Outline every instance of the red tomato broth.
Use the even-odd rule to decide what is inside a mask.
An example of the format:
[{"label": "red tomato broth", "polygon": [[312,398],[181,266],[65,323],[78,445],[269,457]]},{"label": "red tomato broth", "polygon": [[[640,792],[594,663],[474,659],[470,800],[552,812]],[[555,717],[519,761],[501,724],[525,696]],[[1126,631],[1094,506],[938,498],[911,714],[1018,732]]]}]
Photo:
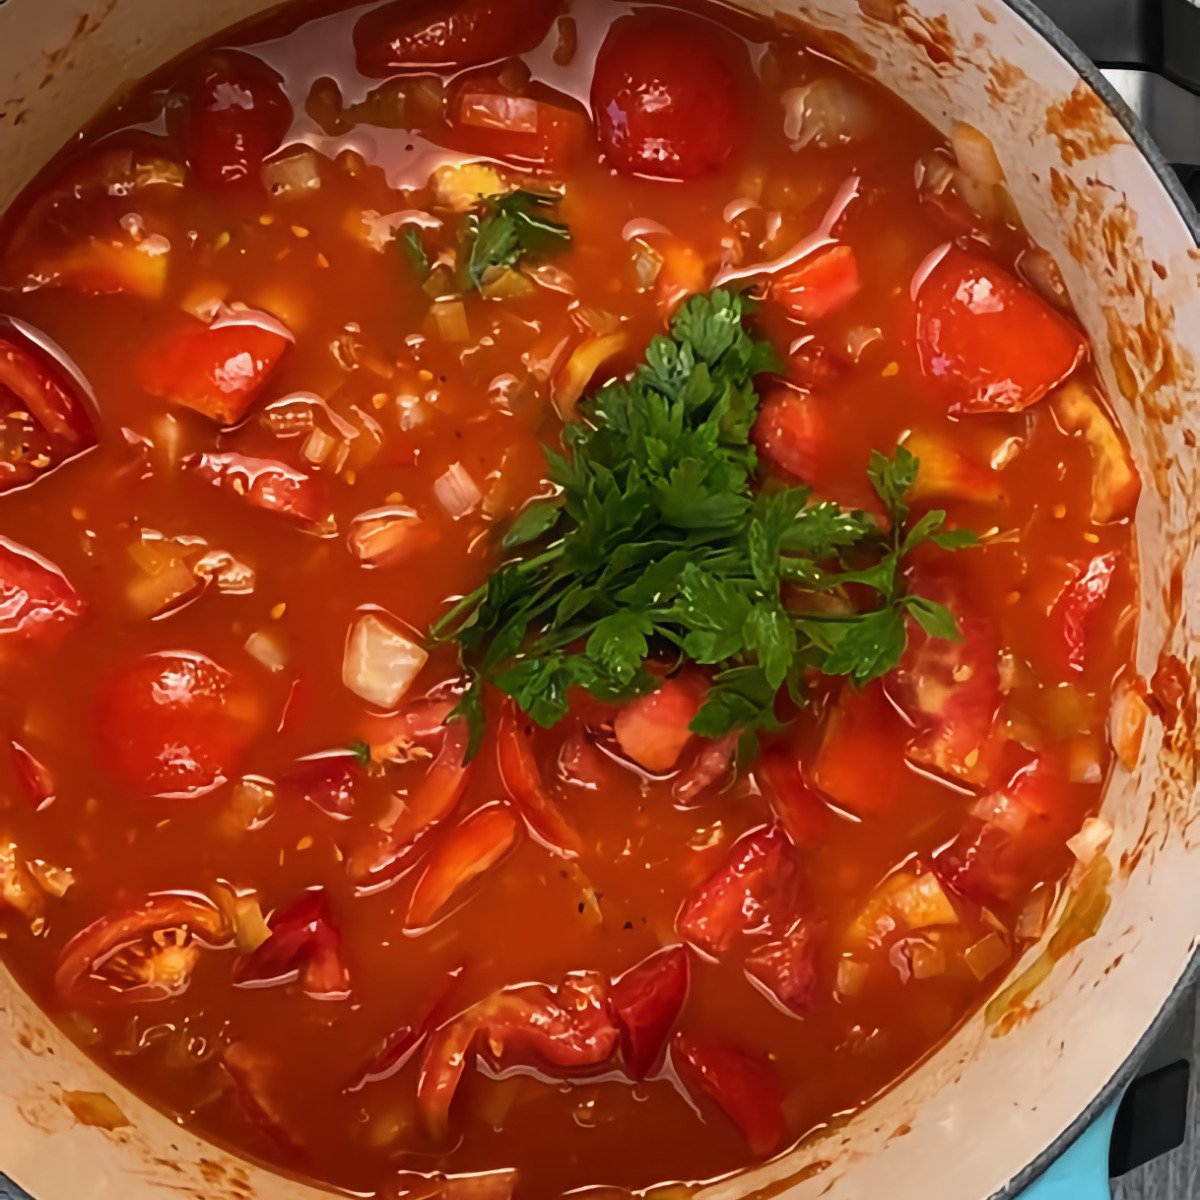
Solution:
[{"label": "red tomato broth", "polygon": [[[752,770],[675,805],[671,783],[623,762],[610,734],[613,714],[593,705],[532,741],[545,790],[582,845],[577,861],[554,855],[530,826],[424,930],[404,930],[414,887],[464,814],[500,800],[525,817],[495,762],[499,704],[456,811],[386,863],[377,828],[396,819],[395,793],[416,794],[429,758],[365,771],[329,812],[308,783],[288,785],[300,761],[379,734],[364,702],[340,683],[346,630],[364,605],[420,632],[499,562],[498,531],[528,498],[545,493],[540,443],[558,438],[553,387],[522,364],[585,337],[560,291],[466,302],[469,341],[443,343],[400,247],[365,245],[360,215],[430,208],[430,171],[487,143],[484,128],[464,140],[437,120],[327,134],[311,113],[314,82],[334,78],[347,111],[381,83],[357,72],[353,31],[361,12],[304,3],[225,38],[278,74],[294,115],[281,146],[307,143],[321,155],[321,188],[301,197],[273,197],[250,181],[164,183],[127,195],[55,199],[53,228],[37,202],[108,146],[132,146],[182,165],[189,157],[186,99],[208,60],[203,49],[138,85],[43,174],[6,218],[3,311],[60,344],[97,397],[96,447],[27,488],[0,495],[4,536],[58,567],[87,604],[48,644],[27,647],[0,636],[2,728],[49,772],[54,800],[30,804],[10,757],[0,753],[0,842],[74,873],[74,884],[34,927],[0,907],[1,953],[30,992],[108,1069],[200,1132],[292,1171],[358,1191],[385,1191],[400,1171],[518,1169],[517,1195],[541,1198],[593,1183],[638,1188],[666,1179],[705,1179],[753,1161],[741,1131],[703,1091],[685,1090],[665,1049],[647,1081],[635,1082],[616,1059],[574,1074],[527,1060],[465,1071],[445,1139],[425,1132],[415,1103],[421,1046],[386,1078],[357,1086],[393,1033],[454,1017],[498,990],[591,970],[615,980],[662,947],[679,944],[675,916],[743,834],[773,820]],[[941,142],[904,104],[763,24],[704,7],[745,41],[753,68],[745,138],[724,166],[683,184],[615,174],[591,142],[540,176],[566,185],[557,213],[575,240],[552,264],[570,275],[581,305],[620,315],[627,344],[593,382],[632,367],[699,261],[705,288],[721,267],[775,259],[819,227],[848,177],[861,181],[834,238],[853,249],[860,287],[805,327],[768,300],[755,319],[782,351],[810,337],[822,353],[818,371],[797,348],[787,374],[817,413],[817,491],[847,504],[868,504],[867,458],[913,431],[943,440],[997,483],[989,497],[940,495],[915,505],[946,507],[951,523],[985,533],[985,545],[928,563],[952,581],[966,611],[989,622],[1010,661],[999,725],[1064,760],[1081,747],[1090,769],[1052,786],[1065,834],[1031,868],[1034,878],[1056,887],[1073,861],[1063,842],[1096,807],[1111,756],[1104,737],[1111,682],[1130,660],[1135,572],[1130,522],[1090,523],[1093,453],[1056,420],[1050,397],[1019,413],[956,413],[920,370],[911,282],[931,254],[964,232],[913,188],[913,164]],[[875,745],[890,767],[868,813],[829,808],[798,860],[797,912],[815,939],[813,998],[801,1014],[787,1011],[745,976],[746,957],[787,929],[738,936],[715,961],[691,950],[688,995],[674,1029],[770,1060],[779,1077],[789,1140],[859,1107],[920,1061],[1000,983],[1000,968],[978,981],[947,940],[945,972],[914,979],[893,934],[866,950],[846,938],[879,883],[898,871],[926,872],[969,822],[978,798],[904,762],[908,726],[892,708]],[[51,985],[63,946],[90,923],[159,891],[214,896],[218,880],[256,897],[270,919],[322,888],[338,927],[351,998],[305,996],[301,982],[238,988],[238,949],[201,942],[188,988],[159,999],[57,995]],[[94,746],[97,696],[143,655],[205,654],[235,680],[247,740],[218,738],[227,780],[207,793],[164,798],[121,787]],[[192,313],[235,300],[284,322],[294,339],[259,385],[242,424],[229,428],[141,389],[131,365]],[[89,237],[130,240],[119,219],[131,211],[171,244],[160,287],[25,287],[30,266]],[[139,565],[128,551],[146,529],[228,553],[257,572],[249,594],[223,594],[215,582],[150,617],[129,602]],[[322,481],[331,523],[291,520],[182,466],[199,453],[261,456]],[[578,49],[563,63],[558,26],[502,76],[589,102],[592,66],[609,26],[636,6],[572,0]],[[867,136],[791,150],[777,93],[808,82],[851,89],[874,124]],[[346,546],[355,516],[397,504],[413,508],[423,527],[411,556],[367,569]],[[295,394],[326,398],[316,427],[358,431],[341,471],[307,462],[271,406]],[[1088,562],[1111,552],[1119,565],[1074,661],[1050,610]],[[769,742],[809,783],[838,686],[818,687],[818,702]],[[970,249],[1011,269],[1028,241],[998,216],[976,220]],[[456,522],[437,504],[433,484],[458,462],[484,492],[483,506]],[[277,782],[275,801],[253,830],[235,806],[234,781],[242,774]],[[453,651],[436,649],[405,704],[459,674]],[[629,240],[640,235],[665,258],[659,280],[639,287]],[[286,665],[273,672],[245,651],[246,638],[265,631],[285,649]],[[957,898],[964,948],[991,930],[972,902]],[[761,190],[762,204],[728,225],[726,207]],[[1022,898],[995,901],[995,915],[1011,929]],[[850,988],[839,965],[847,955],[868,965]],[[1020,451],[998,471],[988,465],[1016,437]],[[563,779],[563,748],[571,746],[579,783]],[[467,68],[465,79],[496,80],[492,63]],[[378,454],[365,453],[373,424],[384,432]],[[133,719],[132,738],[161,726]]]}]

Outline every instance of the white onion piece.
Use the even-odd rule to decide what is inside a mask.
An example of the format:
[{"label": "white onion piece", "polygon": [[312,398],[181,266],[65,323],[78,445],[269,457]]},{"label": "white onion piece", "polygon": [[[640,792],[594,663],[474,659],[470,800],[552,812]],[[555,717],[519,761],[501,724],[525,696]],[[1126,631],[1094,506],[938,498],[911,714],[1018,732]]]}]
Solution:
[{"label": "white onion piece", "polygon": [[222,594],[241,595],[251,594],[256,588],[256,573],[253,568],[237,559],[227,551],[213,550],[204,554],[193,566],[194,573],[201,578],[213,580]]},{"label": "white onion piece", "polygon": [[452,519],[458,520],[466,516],[476,509],[482,500],[482,493],[467,469],[460,463],[454,463],[435,482],[433,486],[434,495],[439,504]]},{"label": "white onion piece", "polygon": [[1113,836],[1114,830],[1112,825],[1105,817],[1090,817],[1085,820],[1079,833],[1068,839],[1066,843],[1081,867],[1086,868],[1107,848]]},{"label": "white onion piece", "polygon": [[299,199],[313,194],[320,189],[322,182],[321,158],[311,148],[304,148],[264,163],[260,173],[263,185],[272,196],[286,200]]},{"label": "white onion piece", "polygon": [[995,187],[1004,181],[1004,172],[990,138],[973,126],[964,122],[956,122],[951,134],[951,143],[959,165],[969,178],[986,187]]},{"label": "white onion piece", "polygon": [[351,627],[347,640],[343,665],[343,682],[348,689],[368,703],[383,709],[396,709],[428,660],[428,654],[417,640],[402,630],[398,624],[373,611],[360,613]]},{"label": "white onion piece", "polygon": [[465,306],[461,300],[441,300],[432,305],[430,311],[436,330],[443,340],[453,343],[464,343],[471,340],[470,327]]},{"label": "white onion piece", "polygon": [[853,142],[870,134],[876,124],[872,107],[863,93],[842,79],[823,78],[801,86],[785,90],[780,98],[784,108],[784,131],[794,151],[813,145],[825,149]]},{"label": "white onion piece", "polygon": [[277,634],[268,630],[260,630],[251,634],[245,643],[245,649],[252,657],[273,674],[280,672],[288,665],[289,657]]},{"label": "white onion piece", "polygon": [[373,566],[380,566],[404,557],[414,543],[414,535],[424,525],[413,509],[397,506],[366,511],[354,518],[347,540],[350,551],[360,562]]}]

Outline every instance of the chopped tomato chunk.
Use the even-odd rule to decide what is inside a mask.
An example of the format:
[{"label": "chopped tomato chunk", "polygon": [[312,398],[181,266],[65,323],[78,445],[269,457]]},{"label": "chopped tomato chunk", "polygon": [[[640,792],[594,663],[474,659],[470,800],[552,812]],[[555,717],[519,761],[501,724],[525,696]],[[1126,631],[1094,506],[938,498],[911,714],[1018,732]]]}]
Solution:
[{"label": "chopped tomato chunk", "polygon": [[1007,495],[996,472],[974,461],[956,448],[950,438],[940,434],[917,431],[905,441],[906,448],[919,460],[919,471],[915,482],[908,494],[910,500],[919,503],[957,499],[982,504],[994,504],[1004,501]]},{"label": "chopped tomato chunk", "polygon": [[260,395],[267,380],[293,342],[290,334],[273,318],[260,313],[245,312],[219,319],[208,325],[191,317],[150,345],[139,358],[139,375],[143,389],[149,394],[195,410],[221,424],[230,426],[240,421]]},{"label": "chopped tomato chunk", "polygon": [[816,400],[788,389],[771,392],[760,406],[752,436],[756,449],[771,467],[794,479],[810,484],[821,476],[827,460],[832,432],[829,428],[827,419]]},{"label": "chopped tomato chunk", "polygon": [[224,51],[213,57],[197,77],[189,99],[187,132],[188,158],[192,174],[203,183],[218,186],[259,184],[262,162],[280,146],[292,121],[292,109],[276,74],[260,60],[242,52]]},{"label": "chopped tomato chunk", "polygon": [[1141,491],[1141,481],[1124,441],[1090,389],[1078,380],[1070,380],[1052,399],[1054,412],[1062,426],[1069,432],[1081,434],[1089,446],[1093,464],[1091,518],[1095,523],[1102,524],[1124,519],[1132,514]]},{"label": "chopped tomato chunk", "polygon": [[98,691],[94,707],[97,756],[119,781],[139,795],[184,798],[202,796],[226,780],[236,767],[261,724],[252,699],[231,672],[203,655],[188,653],[160,653],[138,658],[106,679]]},{"label": "chopped tomato chunk", "polygon": [[804,259],[796,266],[773,278],[770,285],[770,295],[791,317],[803,321],[818,320],[844,306],[858,294],[862,285],[853,249],[845,245],[838,245]]},{"label": "chopped tomato chunk", "polygon": [[711,24],[676,13],[668,15],[647,10],[617,20],[611,28],[597,58],[590,99],[602,150],[609,163],[618,171],[663,179],[690,180],[718,172],[731,160],[744,141],[748,128],[747,104],[748,68],[744,49]]},{"label": "chopped tomato chunk", "polygon": [[498,863],[512,847],[518,835],[518,822],[502,804],[494,803],[477,810],[456,827],[432,853],[410,899],[405,927],[416,929],[423,928],[433,923],[463,891],[473,881]]},{"label": "chopped tomato chunk", "polygon": [[274,460],[255,458],[235,453],[202,453],[185,459],[183,466],[195,476],[218,487],[223,491],[253,507],[288,517],[307,525],[318,525],[328,517],[330,511],[327,490],[322,480]]},{"label": "chopped tomato chunk", "polygon": [[975,254],[951,247],[920,285],[917,300],[917,341],[923,370],[948,399],[952,412],[1016,412],[1037,402],[1070,375],[1083,360],[1088,349],[1083,334],[1036,293],[998,265]]},{"label": "chopped tomato chunk", "polygon": [[674,677],[666,680],[656,691],[631,702],[621,709],[614,721],[614,733],[621,751],[634,762],[653,773],[660,774],[672,770],[693,736],[690,726],[702,706],[705,688],[699,681],[689,678]]},{"label": "chopped tomato chunk", "polygon": [[556,802],[550,795],[542,779],[532,741],[532,726],[511,701],[505,701],[497,732],[497,756],[500,778],[509,797],[539,840],[562,855],[575,857],[582,847],[579,837]]},{"label": "chopped tomato chunk", "polygon": [[781,938],[759,945],[746,958],[746,972],[786,1009],[796,1013],[804,1013],[812,1004],[816,993],[817,977],[815,931],[808,922],[799,919]]},{"label": "chopped tomato chunk", "polygon": [[919,930],[937,926],[955,925],[960,921],[957,911],[945,892],[937,875],[931,872],[899,871],[884,880],[874,891],[847,931],[847,946],[854,950],[880,946],[895,933]]},{"label": "chopped tomato chunk", "polygon": [[215,905],[202,897],[162,892],[105,915],[76,934],[62,950],[53,982],[61,998],[75,1002],[96,998],[161,1000],[186,990],[203,945],[216,948],[227,944],[232,934],[225,917]]},{"label": "chopped tomato chunk", "polygon": [[691,764],[677,776],[672,786],[672,794],[679,801],[685,804],[694,803],[702,798],[714,788],[731,779],[734,770],[739,741],[738,733],[731,733],[721,738],[704,741]]},{"label": "chopped tomato chunk", "polygon": [[738,935],[773,929],[792,911],[798,884],[799,870],[788,838],[778,826],[763,826],[746,834],[731,847],[725,861],[684,903],[677,918],[676,926],[681,936],[705,953],[716,956],[728,949]]},{"label": "chopped tomato chunk", "polygon": [[467,152],[489,155],[519,165],[552,168],[563,168],[580,155],[589,141],[590,129],[587,115],[578,102],[544,87],[536,87],[524,93],[513,92],[493,79],[467,79],[458,88],[451,105],[451,122],[458,141]]},{"label": "chopped tomato chunk", "polygon": [[364,774],[362,767],[351,755],[339,754],[323,755],[303,760],[280,780],[281,787],[298,798],[313,804],[331,816],[344,819],[354,814],[357,794],[363,782]]},{"label": "chopped tomato chunk", "polygon": [[1077,569],[1075,578],[1065,586],[1051,608],[1050,619],[1059,634],[1068,666],[1073,671],[1080,671],[1084,665],[1091,633],[1097,613],[1106,601],[1117,565],[1116,553],[1111,552],[1098,556]]},{"label": "chopped tomato chunk", "polygon": [[518,7],[505,0],[401,0],[375,8],[363,16],[355,26],[354,39],[359,69],[368,76],[387,76],[400,69],[419,67],[463,68],[499,60],[533,48],[545,35],[561,6],[561,0],[524,0]]},{"label": "chopped tomato chunk", "polygon": [[609,1060],[617,1047],[619,1032],[609,1012],[609,981],[592,971],[568,974],[556,989],[544,984],[528,984],[494,993],[436,1031],[430,1038],[422,1061],[417,1098],[428,1129],[439,1136],[446,1130],[451,1102],[478,1036],[482,1035],[490,1055],[499,1063],[530,1061],[541,1068],[560,1068],[573,1071],[595,1067]]},{"label": "chopped tomato chunk", "polygon": [[787,1123],[783,1108],[783,1089],[775,1070],[769,1062],[709,1034],[681,1033],[676,1035],[672,1049],[672,1060],[682,1080],[692,1093],[712,1101],[741,1129],[752,1152],[757,1156],[766,1157],[778,1149],[787,1134]]},{"label": "chopped tomato chunk", "polygon": [[16,329],[0,322],[0,493],[29,483],[93,446],[96,440],[91,413],[80,387],[63,367]]},{"label": "chopped tomato chunk", "polygon": [[626,1067],[635,1078],[645,1079],[659,1062],[668,1038],[686,1000],[690,978],[690,956],[685,946],[673,946],[655,953],[622,975],[613,985],[611,995],[612,1009],[620,1031],[622,1053]]},{"label": "chopped tomato chunk", "polygon": [[21,641],[52,646],[85,611],[85,603],[61,572],[54,566],[27,549],[0,537],[0,640]]},{"label": "chopped tomato chunk", "polygon": [[756,770],[763,783],[763,789],[781,826],[796,847],[803,848],[817,844],[827,828],[830,814],[823,802],[804,779],[801,767],[794,754],[781,747],[771,747],[762,751],[756,765]]},{"label": "chopped tomato chunk", "polygon": [[307,893],[287,909],[274,915],[269,922],[271,936],[237,965],[236,980],[242,986],[270,986],[297,980],[308,995],[321,999],[340,999],[349,995],[349,977],[343,957],[341,936],[325,893],[318,889]]}]

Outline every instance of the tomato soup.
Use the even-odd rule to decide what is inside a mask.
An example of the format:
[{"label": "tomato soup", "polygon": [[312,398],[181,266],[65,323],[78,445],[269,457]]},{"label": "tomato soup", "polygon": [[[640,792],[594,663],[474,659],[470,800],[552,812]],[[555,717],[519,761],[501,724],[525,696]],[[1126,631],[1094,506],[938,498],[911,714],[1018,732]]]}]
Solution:
[{"label": "tomato soup", "polygon": [[721,7],[590,0],[444,0],[343,6],[292,3],[195,50],[119,96],[28,187],[0,229],[0,956],[47,1013],[115,1076],[192,1130],[299,1176],[368,1195],[544,1199],[591,1189],[608,1196],[702,1181],[763,1161],[865,1104],[918,1063],[993,993],[1112,835],[1096,810],[1123,741],[1109,711],[1130,669],[1136,575],[1131,520],[1140,484],[1054,263],[1022,230],[991,144],[961,123],[948,143],[902,102],[790,32]]}]

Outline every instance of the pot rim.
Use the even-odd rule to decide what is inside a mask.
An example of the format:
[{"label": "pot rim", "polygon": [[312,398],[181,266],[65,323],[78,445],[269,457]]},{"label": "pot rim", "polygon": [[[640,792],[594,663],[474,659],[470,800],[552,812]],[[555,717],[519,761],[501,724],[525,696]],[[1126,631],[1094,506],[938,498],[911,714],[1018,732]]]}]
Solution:
[{"label": "pot rim", "polygon": [[[1091,59],[1031,0],[1003,0],[1004,4],[1029,26],[1076,71],[1120,122],[1174,204],[1195,246],[1200,247],[1200,213],[1143,123]],[[1200,981],[1200,941],[1155,1017],[1132,1050],[1077,1118],[988,1200],[1014,1200],[1047,1171],[1106,1110],[1115,1105],[1136,1076],[1144,1059],[1186,1000],[1193,1000],[1196,986]]]}]

